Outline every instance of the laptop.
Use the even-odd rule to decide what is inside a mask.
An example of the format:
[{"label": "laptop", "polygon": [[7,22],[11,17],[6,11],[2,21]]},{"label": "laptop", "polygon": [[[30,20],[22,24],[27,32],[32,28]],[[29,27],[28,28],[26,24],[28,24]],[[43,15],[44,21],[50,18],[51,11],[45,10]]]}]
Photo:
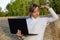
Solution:
[{"label": "laptop", "polygon": [[21,30],[22,34],[25,35],[38,35],[36,34],[29,34],[27,26],[26,18],[9,18],[8,20],[10,31],[12,34],[16,34],[18,29]]}]

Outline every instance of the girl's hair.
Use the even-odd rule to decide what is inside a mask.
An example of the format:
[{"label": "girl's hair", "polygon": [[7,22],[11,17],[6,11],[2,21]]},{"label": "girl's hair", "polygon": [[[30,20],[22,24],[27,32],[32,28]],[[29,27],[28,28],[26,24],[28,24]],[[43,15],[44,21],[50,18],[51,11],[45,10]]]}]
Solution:
[{"label": "girl's hair", "polygon": [[36,7],[40,7],[36,4],[31,4],[29,7],[29,14],[31,18],[31,15],[34,11]]}]

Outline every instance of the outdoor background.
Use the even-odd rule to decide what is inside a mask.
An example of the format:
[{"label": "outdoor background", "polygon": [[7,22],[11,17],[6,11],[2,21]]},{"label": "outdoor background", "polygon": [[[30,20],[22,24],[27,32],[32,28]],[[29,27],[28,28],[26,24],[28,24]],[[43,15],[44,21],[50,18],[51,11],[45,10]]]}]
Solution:
[{"label": "outdoor background", "polygon": [[[11,3],[8,3],[6,7],[6,11],[2,11],[2,8],[0,6],[0,16],[26,16],[28,12],[28,9],[29,5],[34,3],[40,5],[38,6],[50,4],[48,5],[53,8],[57,14],[60,14],[60,0],[14,0],[16,1],[12,0],[9,2]],[[48,12],[46,9],[40,9],[41,13],[40,11],[40,15],[44,15],[49,13]]]},{"label": "outdoor background", "polygon": [[[49,25],[46,27],[45,33],[44,33],[44,40],[60,40],[60,0],[10,0],[10,2],[6,5],[6,9],[4,11],[2,10],[3,8],[2,7],[4,7],[4,5],[3,4],[5,3],[0,3],[1,5],[0,5],[0,40],[18,40],[18,37],[16,35],[10,33],[9,25],[8,25],[9,23],[8,23],[8,18],[19,18],[23,16],[23,17],[26,17],[28,13],[28,8],[30,4],[36,3],[35,4],[38,4],[40,7],[41,5],[49,5],[50,7],[52,7],[59,17],[59,19],[57,21],[54,22],[49,24]],[[40,16],[47,16],[47,17],[50,17],[51,16],[47,9],[40,9]],[[8,0],[5,0],[7,4]],[[0,0],[0,2],[3,2]],[[3,6],[2,5],[3,5]],[[1,7],[2,6],[2,7]]]}]

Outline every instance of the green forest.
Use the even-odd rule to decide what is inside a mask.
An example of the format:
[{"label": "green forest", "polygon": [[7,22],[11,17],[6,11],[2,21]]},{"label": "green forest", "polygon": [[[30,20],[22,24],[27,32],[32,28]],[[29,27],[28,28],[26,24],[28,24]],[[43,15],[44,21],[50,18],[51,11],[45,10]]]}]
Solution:
[{"label": "green forest", "polygon": [[[27,16],[28,12],[28,9],[29,5],[34,3],[40,5],[38,6],[49,4],[49,6],[53,8],[57,14],[60,14],[60,0],[49,0],[49,2],[46,1],[48,0],[14,0],[16,1],[11,0],[11,1],[6,7],[6,9],[9,11],[4,11],[6,12],[2,11],[2,8],[0,6],[0,17],[7,16]],[[40,15],[44,15],[48,14],[48,13],[47,9],[40,9]]]}]

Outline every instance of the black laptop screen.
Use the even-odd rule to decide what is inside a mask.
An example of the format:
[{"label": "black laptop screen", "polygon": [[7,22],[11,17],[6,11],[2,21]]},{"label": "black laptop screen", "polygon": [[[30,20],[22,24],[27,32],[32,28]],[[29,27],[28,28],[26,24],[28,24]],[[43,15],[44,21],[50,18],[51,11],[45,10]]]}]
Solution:
[{"label": "black laptop screen", "polygon": [[10,31],[12,34],[16,34],[18,29],[22,31],[22,34],[28,34],[28,30],[27,26],[26,19],[10,19],[12,18],[8,19],[9,27],[10,27]]}]

